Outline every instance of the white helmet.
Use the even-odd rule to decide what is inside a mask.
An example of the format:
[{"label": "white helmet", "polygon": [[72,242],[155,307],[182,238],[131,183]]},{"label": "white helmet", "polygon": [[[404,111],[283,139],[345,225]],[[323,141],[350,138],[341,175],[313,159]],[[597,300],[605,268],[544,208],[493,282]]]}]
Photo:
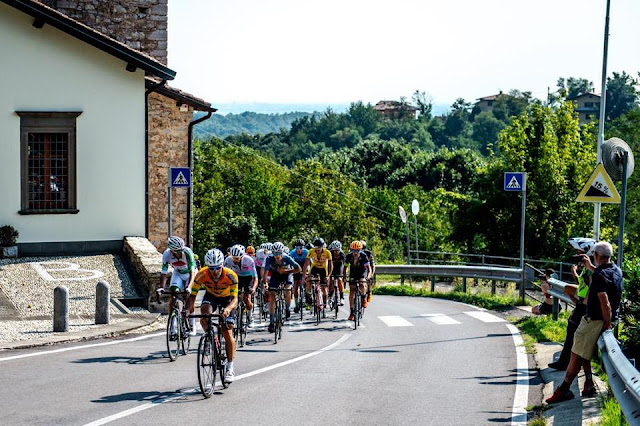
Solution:
[{"label": "white helmet", "polygon": [[176,251],[183,250],[185,246],[184,240],[181,238],[176,236],[172,236],[168,238],[167,243],[168,249]]},{"label": "white helmet", "polygon": [[239,244],[235,244],[237,245],[232,246],[230,250],[230,253],[232,257],[240,257],[244,255],[245,253],[245,247]]},{"label": "white helmet", "polygon": [[222,266],[224,262],[224,257],[223,253],[219,250],[215,248],[208,251],[205,256],[205,265],[209,267]]},{"label": "white helmet", "polygon": [[340,241],[335,240],[331,242],[328,247],[329,250],[341,250],[342,248]]},{"label": "white helmet", "polygon": [[290,248],[287,246],[285,246],[284,249],[284,253],[288,253],[287,254],[290,252]]},{"label": "white helmet", "polygon": [[262,243],[259,248],[259,249],[264,250],[266,251],[269,243]]},{"label": "white helmet", "polygon": [[275,242],[272,246],[272,250],[274,253],[277,252],[284,253],[285,251],[285,247],[283,243],[279,242]]},{"label": "white helmet", "polygon": [[575,238],[570,238],[568,241],[569,243],[574,249],[582,251],[588,256],[592,255],[596,241],[591,238],[585,238],[577,237]]}]

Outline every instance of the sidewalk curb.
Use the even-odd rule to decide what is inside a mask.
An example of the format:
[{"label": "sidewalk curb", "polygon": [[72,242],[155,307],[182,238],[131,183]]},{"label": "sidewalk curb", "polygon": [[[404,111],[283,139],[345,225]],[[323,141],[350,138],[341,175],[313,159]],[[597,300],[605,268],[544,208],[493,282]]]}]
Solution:
[{"label": "sidewalk curb", "polygon": [[546,404],[544,400],[552,395],[554,391],[562,382],[566,371],[557,371],[549,368],[548,364],[556,359],[562,349],[562,344],[550,342],[535,343],[536,352],[534,358],[544,384],[540,405],[544,407],[543,414],[549,425],[558,424],[590,425],[595,424],[600,424],[601,416],[601,410],[599,398],[606,394],[607,386],[599,377],[594,374],[593,379],[598,392],[598,396],[589,398],[580,396],[580,392],[584,384],[584,374],[582,370],[570,388],[576,396],[573,400],[550,405]]},{"label": "sidewalk curb", "polygon": [[38,347],[58,344],[92,340],[101,338],[114,337],[134,331],[154,324],[161,318],[161,314],[136,314],[121,322],[92,329],[89,329],[71,333],[60,333],[50,336],[38,339],[7,342],[0,343],[0,351],[5,351]]}]

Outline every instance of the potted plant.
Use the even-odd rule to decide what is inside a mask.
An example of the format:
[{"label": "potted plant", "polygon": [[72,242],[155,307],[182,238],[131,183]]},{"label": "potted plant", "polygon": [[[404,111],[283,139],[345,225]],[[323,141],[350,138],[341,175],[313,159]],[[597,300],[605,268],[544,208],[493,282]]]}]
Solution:
[{"label": "potted plant", "polygon": [[10,225],[7,225],[0,227],[0,246],[2,249],[2,254],[4,258],[14,258],[18,256],[18,248],[16,244],[17,239],[19,235],[18,231]]}]

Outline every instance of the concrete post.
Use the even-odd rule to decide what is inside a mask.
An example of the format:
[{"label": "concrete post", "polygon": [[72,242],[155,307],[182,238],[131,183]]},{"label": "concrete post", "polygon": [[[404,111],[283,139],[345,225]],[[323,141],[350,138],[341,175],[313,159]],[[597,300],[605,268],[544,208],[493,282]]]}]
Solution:
[{"label": "concrete post", "polygon": [[69,316],[69,295],[68,288],[64,286],[57,286],[54,290],[54,305],[53,328],[53,332],[68,332]]},{"label": "concrete post", "polygon": [[463,293],[467,293],[467,279],[468,278],[464,277],[462,279],[462,291]]},{"label": "concrete post", "polygon": [[95,324],[110,324],[110,288],[109,284],[104,281],[99,281],[96,286],[96,299],[95,320]]},{"label": "concrete post", "polygon": [[496,282],[497,281],[493,280],[491,282],[491,294],[494,295],[496,294]]},{"label": "concrete post", "polygon": [[436,281],[436,277],[434,276],[432,276],[431,279],[431,292],[435,292]]}]

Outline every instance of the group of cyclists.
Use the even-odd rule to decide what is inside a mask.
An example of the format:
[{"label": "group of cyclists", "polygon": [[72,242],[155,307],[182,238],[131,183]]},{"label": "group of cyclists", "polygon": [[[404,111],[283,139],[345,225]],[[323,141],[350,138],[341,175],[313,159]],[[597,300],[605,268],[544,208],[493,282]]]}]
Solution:
[{"label": "group of cyclists", "polygon": [[[204,266],[199,268],[197,257],[179,236],[170,236],[167,241],[167,248],[163,254],[160,287],[165,289],[169,265],[173,268],[169,290],[189,293],[186,303],[187,312],[194,313],[196,295],[201,290],[206,290],[200,308],[203,315],[219,312],[225,320],[225,325],[222,329],[227,357],[225,383],[231,383],[234,379],[234,369],[235,341],[232,335],[236,321],[239,293],[249,313],[254,310],[254,295],[263,290],[265,305],[268,300],[269,323],[268,332],[274,332],[276,289],[293,289],[294,312],[298,313],[312,302],[312,277],[319,279],[323,305],[333,296],[335,292],[339,292],[339,306],[344,305],[344,279],[348,275],[350,311],[349,321],[354,319],[356,285],[362,295],[361,307],[366,308],[371,298],[371,284],[375,271],[375,262],[372,252],[368,250],[364,241],[356,240],[349,245],[348,253],[343,252],[341,241],[332,241],[327,248],[323,238],[316,238],[311,245],[300,238],[296,239],[291,250],[281,242],[263,243],[256,252],[255,247],[237,244],[227,249],[226,255],[217,248],[208,250],[204,258]],[[291,317],[291,291],[285,291],[285,320]],[[190,317],[190,335],[195,335],[195,319]],[[201,317],[201,327],[207,331],[207,321]],[[169,311],[173,310],[174,298],[169,300]]]}]

